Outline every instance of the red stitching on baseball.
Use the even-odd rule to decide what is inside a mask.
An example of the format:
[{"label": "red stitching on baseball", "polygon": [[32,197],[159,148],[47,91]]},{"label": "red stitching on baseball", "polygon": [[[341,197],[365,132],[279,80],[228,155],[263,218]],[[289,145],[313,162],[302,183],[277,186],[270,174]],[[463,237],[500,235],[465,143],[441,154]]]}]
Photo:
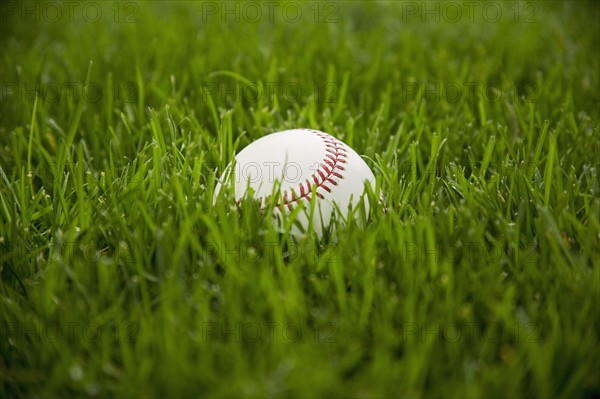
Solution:
[{"label": "red stitching on baseball", "polygon": [[[329,185],[337,186],[338,182],[331,177],[341,179],[345,178],[342,173],[346,169],[339,164],[346,164],[347,152],[342,142],[327,134],[318,131],[307,129],[307,130],[316,134],[325,143],[325,155],[320,164],[319,168],[313,173],[312,178],[314,183],[316,196],[320,199],[324,199],[324,195],[317,190],[322,189],[330,193],[331,189]],[[310,179],[306,179],[304,183],[300,183],[298,188],[299,194],[298,197],[292,189],[291,199],[288,199],[288,190],[284,191],[282,198],[282,203],[277,202],[276,207],[281,211],[282,205],[287,206],[289,210],[292,210],[292,204],[298,202],[303,199],[309,200],[313,186],[310,181]]]}]

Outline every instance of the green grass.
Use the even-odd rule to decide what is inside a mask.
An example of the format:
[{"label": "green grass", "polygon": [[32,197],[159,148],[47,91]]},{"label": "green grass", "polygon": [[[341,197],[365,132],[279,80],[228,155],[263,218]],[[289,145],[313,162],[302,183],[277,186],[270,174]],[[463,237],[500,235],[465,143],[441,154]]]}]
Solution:
[{"label": "green grass", "polygon": [[[498,22],[482,17],[483,4],[454,24],[441,14],[440,22],[409,13],[423,2],[321,3],[316,23],[314,3],[277,3],[271,22],[264,5],[262,18],[252,23],[249,9],[238,21],[209,13],[212,4],[219,13],[237,3],[97,3],[103,12],[98,21],[86,21],[77,9],[71,22],[66,13],[55,23],[43,3],[28,3],[34,14],[21,16],[16,2],[1,2],[0,47],[2,94],[0,106],[0,397],[153,397],[157,396],[282,397],[598,397],[600,393],[600,277],[599,96],[600,9],[596,3],[491,3],[503,11]],[[364,229],[355,223],[337,227],[338,239],[311,235],[299,242],[274,228],[250,200],[236,207],[225,193],[215,205],[211,204],[216,179],[236,152],[264,134],[296,127],[318,128],[340,138],[364,155],[382,186],[386,203],[372,206]],[[287,4],[299,4],[304,14],[297,24],[281,16]],[[322,22],[331,11],[335,21]]]}]

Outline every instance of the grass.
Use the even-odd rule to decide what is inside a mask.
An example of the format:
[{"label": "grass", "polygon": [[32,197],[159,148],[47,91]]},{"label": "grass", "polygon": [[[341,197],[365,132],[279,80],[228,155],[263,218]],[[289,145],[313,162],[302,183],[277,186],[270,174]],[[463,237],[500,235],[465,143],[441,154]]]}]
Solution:
[{"label": "grass", "polygon": [[[503,12],[499,20],[482,14],[483,4],[454,24],[445,4],[428,16],[419,2],[276,3],[272,19],[263,4],[257,21],[245,2],[94,3],[102,12],[96,20],[76,7],[71,21],[65,9],[56,22],[46,3],[29,2],[31,13],[20,13],[22,3],[3,2],[0,34],[2,95],[0,106],[0,397],[475,397],[597,397],[600,393],[600,267],[600,188],[598,183],[599,59],[599,5],[579,2],[489,3]],[[385,204],[373,205],[364,228],[352,223],[337,228],[339,238],[310,236],[299,242],[274,228],[250,200],[236,207],[225,193],[214,206],[212,200],[216,179],[237,151],[267,133],[296,127],[318,128],[340,138],[366,157],[385,193]],[[302,11],[300,22],[292,22],[292,9],[296,4]]]}]

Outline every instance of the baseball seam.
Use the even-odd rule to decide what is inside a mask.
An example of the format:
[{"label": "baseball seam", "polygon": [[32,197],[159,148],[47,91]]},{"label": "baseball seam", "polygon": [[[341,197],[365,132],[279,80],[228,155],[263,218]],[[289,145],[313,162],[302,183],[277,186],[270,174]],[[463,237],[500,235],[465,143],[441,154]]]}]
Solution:
[{"label": "baseball seam", "polygon": [[[291,189],[291,194],[288,190],[284,190],[280,200],[278,199],[276,206],[281,212],[283,207],[287,206],[288,210],[292,210],[293,204],[297,203],[304,199],[309,200],[314,187],[316,196],[320,199],[324,199],[326,193],[318,192],[321,190],[331,193],[333,186],[337,186],[339,181],[344,178],[344,173],[345,169],[344,165],[347,161],[347,151],[342,142],[331,135],[317,131],[306,129],[315,134],[322,140],[325,145],[325,154],[317,169],[310,178],[308,178],[295,189]],[[267,196],[263,202],[263,198],[258,198],[261,207],[269,203],[271,196]]]}]

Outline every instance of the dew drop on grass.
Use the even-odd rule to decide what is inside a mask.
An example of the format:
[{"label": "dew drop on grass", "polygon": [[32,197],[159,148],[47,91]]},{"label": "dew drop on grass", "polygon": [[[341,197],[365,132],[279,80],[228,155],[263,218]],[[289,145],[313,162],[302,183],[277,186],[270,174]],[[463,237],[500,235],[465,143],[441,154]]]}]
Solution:
[{"label": "dew drop on grass", "polygon": [[251,246],[250,245],[247,249],[247,256],[250,258],[255,259],[257,254],[257,251],[255,247]]},{"label": "dew drop on grass", "polygon": [[97,396],[99,389],[98,385],[94,383],[89,383],[91,384],[86,385],[85,389],[86,393],[90,396]]},{"label": "dew drop on grass", "polygon": [[77,364],[72,366],[69,370],[69,374],[71,378],[75,381],[80,381],[83,377],[83,371],[80,365],[78,364]]}]

